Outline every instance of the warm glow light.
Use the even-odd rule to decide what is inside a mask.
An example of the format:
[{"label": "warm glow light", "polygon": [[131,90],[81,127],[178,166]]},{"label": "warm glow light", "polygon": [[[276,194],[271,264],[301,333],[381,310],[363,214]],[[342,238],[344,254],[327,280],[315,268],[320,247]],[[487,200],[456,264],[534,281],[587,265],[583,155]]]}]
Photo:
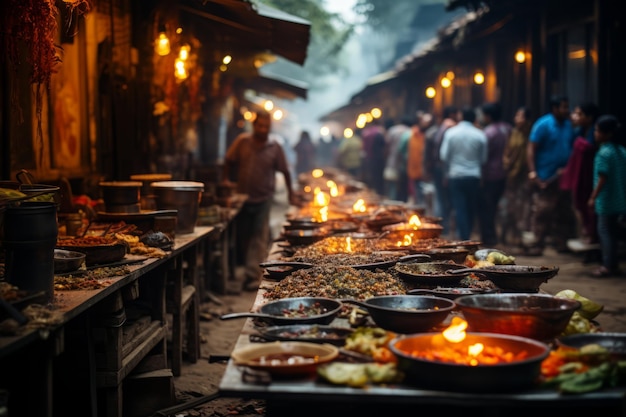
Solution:
[{"label": "warm glow light", "polygon": [[363,199],[358,199],[353,205],[353,212],[357,213],[361,213],[366,212],[367,208]]},{"label": "warm glow light", "polygon": [[445,77],[443,77],[440,82],[440,83],[443,88],[447,88],[451,86],[451,80],[449,78]]},{"label": "warm glow light", "polygon": [[330,202],[330,195],[327,193],[320,191],[315,193],[315,195],[313,205],[317,207],[322,207],[327,206]]},{"label": "warm glow light", "polygon": [[328,219],[328,213],[329,209],[328,206],[324,206],[319,210],[320,218],[321,221],[326,222]]},{"label": "warm glow light", "polygon": [[320,130],[320,135],[324,136],[328,136],[330,134],[330,130],[327,126],[323,126]]},{"label": "warm glow light", "polygon": [[475,84],[482,85],[484,82],[485,81],[484,74],[480,72],[476,72],[473,77]]},{"label": "warm glow light", "polygon": [[182,46],[181,47],[179,53],[179,59],[185,61],[188,59],[190,51],[190,45],[186,44]]},{"label": "warm glow light", "polygon": [[161,32],[155,42],[155,52],[160,56],[165,56],[169,54],[170,52],[170,43],[169,39],[165,33],[166,32]]},{"label": "warm glow light", "polygon": [[515,61],[519,63],[524,63],[526,60],[526,54],[524,53],[525,52],[520,50],[516,52],[514,58],[515,56]]},{"label": "warm glow light", "polygon": [[324,174],[323,170],[321,169],[314,169],[311,174],[313,178],[321,178]]},{"label": "warm glow light", "polygon": [[415,229],[419,228],[421,226],[421,222],[419,218],[416,214],[415,214],[411,216],[408,223]]},{"label": "warm glow light", "polygon": [[223,58],[222,62],[224,65],[228,65],[232,60],[232,56],[228,55],[227,55]]},{"label": "warm glow light", "polygon": [[274,120],[278,120],[277,121],[282,119],[284,115],[283,111],[279,109],[278,109],[274,111],[272,115]]},{"label": "warm glow light", "polygon": [[274,103],[270,100],[266,100],[263,106],[266,111],[271,111],[274,107]]},{"label": "warm glow light", "polygon": [[476,356],[480,354],[484,349],[484,345],[481,343],[475,343],[477,344],[470,345],[468,348],[468,354],[471,356]]},{"label": "warm glow light", "polygon": [[410,246],[412,243],[412,239],[411,235],[407,234],[405,234],[402,241],[398,241],[396,244],[397,247]]},{"label": "warm glow light", "polygon": [[447,78],[450,80],[454,80],[455,78],[455,73],[452,71],[448,71],[445,76]]},{"label": "warm glow light", "polygon": [[364,114],[359,114],[359,115],[357,118],[356,123],[355,123],[358,128],[364,128],[367,122],[367,116]]},{"label": "warm glow light", "polygon": [[305,186],[304,187],[304,191],[307,193],[311,192],[312,189],[311,186],[307,185]]},{"label": "warm glow light", "polygon": [[332,197],[337,197],[339,193],[338,194],[338,189],[337,185],[334,181],[330,180],[327,181],[327,185],[329,188],[329,192]]},{"label": "warm glow light", "polygon": [[178,58],[175,61],[175,77],[180,80],[184,80],[188,77],[188,73],[186,68],[185,65],[185,61]]},{"label": "warm glow light", "polygon": [[381,109],[377,108],[372,108],[370,112],[371,116],[375,118],[379,118],[382,116],[382,112]]},{"label": "warm glow light", "polygon": [[220,64],[219,70],[222,72],[226,72],[228,68],[227,65],[222,64],[221,66]]},{"label": "warm glow light", "polygon": [[248,120],[252,120],[253,116],[253,113],[251,111],[247,110],[243,113],[243,115],[244,119],[250,121]]},{"label": "warm glow light", "polygon": [[581,59],[586,57],[586,51],[583,49],[578,49],[580,50],[570,51],[568,53],[568,58],[571,59]]},{"label": "warm glow light", "polygon": [[374,116],[370,113],[366,113],[365,115],[367,122],[368,123],[372,122],[374,118]]},{"label": "warm glow light", "polygon": [[466,335],[465,331],[469,324],[463,319],[457,316],[454,316],[451,321],[450,325],[445,329],[444,329],[442,333],[445,339],[450,342],[454,343],[458,343],[465,339]]},{"label": "warm glow light", "polygon": [[352,252],[351,242],[351,238],[350,237],[346,237],[346,252]]},{"label": "warm glow light", "polygon": [[343,133],[345,138],[349,138],[353,137],[354,133],[352,129],[350,128],[346,128],[345,130],[344,128],[344,133]]},{"label": "warm glow light", "polygon": [[431,87],[426,88],[425,93],[426,97],[430,98],[434,98],[436,94],[436,91],[434,87],[430,86]]}]

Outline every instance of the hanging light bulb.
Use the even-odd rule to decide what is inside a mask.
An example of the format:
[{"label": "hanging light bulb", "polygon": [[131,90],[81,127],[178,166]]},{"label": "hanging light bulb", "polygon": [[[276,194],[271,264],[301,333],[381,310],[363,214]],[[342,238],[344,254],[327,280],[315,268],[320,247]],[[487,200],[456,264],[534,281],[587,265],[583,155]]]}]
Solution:
[{"label": "hanging light bulb", "polygon": [[170,41],[165,32],[161,31],[155,41],[155,52],[160,56],[165,56],[169,54],[170,52]]},{"label": "hanging light bulb", "polygon": [[436,94],[436,91],[434,87],[430,86],[426,88],[425,93],[426,97],[430,98],[434,98]]},{"label": "hanging light bulb", "polygon": [[177,58],[175,62],[175,77],[180,80],[184,80],[188,77],[188,73],[186,68],[185,63],[182,59],[178,58]]},{"label": "hanging light bulb", "polygon": [[190,49],[190,45],[186,44],[185,44],[181,46],[179,53],[179,59],[185,61],[189,58]]}]

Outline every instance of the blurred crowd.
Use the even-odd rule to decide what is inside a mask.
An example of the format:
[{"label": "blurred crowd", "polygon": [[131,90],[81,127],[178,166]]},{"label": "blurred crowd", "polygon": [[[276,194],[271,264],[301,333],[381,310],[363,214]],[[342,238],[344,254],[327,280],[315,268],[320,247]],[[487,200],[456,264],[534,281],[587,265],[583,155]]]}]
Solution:
[{"label": "blurred crowd", "polygon": [[585,254],[585,261],[598,261],[600,265],[591,272],[597,277],[621,275],[618,266],[618,251],[626,233],[626,151],[621,125],[614,116],[601,114],[596,103],[570,103],[566,96],[555,96],[550,98],[549,113],[534,116],[527,107],[521,107],[512,115],[503,115],[500,102],[486,103],[478,108],[447,106],[440,116],[419,111],[414,115],[397,120],[375,119],[364,128],[355,130],[349,137],[322,138],[315,144],[306,130],[291,151],[295,154],[295,171],[299,174],[317,167],[331,166],[343,169],[389,200],[406,202],[423,207],[427,215],[439,218],[445,237],[466,240],[476,237],[486,246],[507,245],[527,255],[541,256],[548,244],[559,252],[574,251]]}]

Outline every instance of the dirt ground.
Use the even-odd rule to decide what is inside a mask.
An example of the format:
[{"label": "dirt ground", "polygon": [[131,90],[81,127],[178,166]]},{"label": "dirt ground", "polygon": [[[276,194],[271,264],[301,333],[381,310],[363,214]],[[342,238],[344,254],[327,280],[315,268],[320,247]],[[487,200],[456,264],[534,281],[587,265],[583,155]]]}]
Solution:
[{"label": "dirt ground", "polygon": [[[181,376],[174,378],[176,397],[181,404],[188,404],[189,408],[167,415],[176,416],[212,417],[231,416],[257,416],[265,414],[264,402],[260,400],[246,399],[218,398],[208,401],[211,395],[217,392],[221,379],[226,367],[226,360],[233,349],[242,329],[245,319],[220,320],[220,316],[227,313],[249,311],[252,306],[257,293],[243,291],[237,295],[220,295],[212,297],[201,305],[201,320],[200,324],[201,344],[201,357],[195,365],[184,362]],[[194,402],[200,403],[194,407]]]},{"label": "dirt ground", "polygon": [[[219,316],[226,313],[249,311],[253,304],[257,293],[244,291],[239,294],[217,295],[206,299],[201,306],[201,359],[195,364],[183,363],[182,376],[174,378],[176,397],[179,403],[179,408],[167,413],[160,412],[159,416],[176,416],[207,417],[238,416],[249,417],[267,415],[264,401],[255,399],[210,397],[216,394],[223,374],[226,368],[226,361],[213,361],[229,356],[242,330],[245,319],[220,320]],[[560,253],[548,248],[542,257],[517,256],[516,263],[520,265],[555,265],[560,267],[559,274],[541,287],[543,291],[553,294],[563,289],[571,289],[604,305],[604,311],[597,319],[603,332],[626,332],[626,317],[623,300],[626,295],[626,278],[621,277],[598,279],[590,276],[590,272],[598,263],[586,263],[582,254],[570,253]],[[285,206],[279,203],[272,217],[272,224],[274,231],[279,230],[284,220]],[[621,257],[621,269],[626,271],[626,257]],[[507,252],[513,252],[512,248],[500,247]]]}]

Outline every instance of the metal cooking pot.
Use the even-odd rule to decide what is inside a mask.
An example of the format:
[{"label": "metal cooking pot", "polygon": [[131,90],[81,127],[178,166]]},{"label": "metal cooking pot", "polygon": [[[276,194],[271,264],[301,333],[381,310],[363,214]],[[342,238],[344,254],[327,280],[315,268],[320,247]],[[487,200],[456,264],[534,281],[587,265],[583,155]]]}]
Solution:
[{"label": "metal cooking pot", "polygon": [[[266,303],[259,308],[258,312],[252,312],[234,313],[223,315],[219,318],[224,320],[249,317],[262,319],[276,325],[303,324],[311,323],[330,324],[343,307],[341,302],[333,299],[321,297],[292,297]],[[289,311],[294,311],[301,308],[313,307],[314,306],[321,308],[323,312],[319,314],[309,315],[302,317],[287,317],[285,313]]]},{"label": "metal cooking pot", "polygon": [[143,184],[139,181],[110,181],[108,182],[101,182],[99,183],[104,201],[106,206],[118,206],[139,204],[140,198],[140,191]]},{"label": "metal cooking pot", "polygon": [[500,392],[511,391],[529,388],[536,384],[540,375],[541,362],[548,356],[550,348],[543,343],[530,339],[509,335],[482,333],[467,333],[466,338],[462,343],[468,346],[476,343],[500,347],[506,352],[517,354],[525,351],[526,355],[524,359],[492,365],[481,365],[471,366],[432,360],[414,356],[411,352],[435,349],[432,342],[441,341],[442,336],[438,333],[418,334],[394,339],[389,344],[390,349],[398,359],[398,368],[406,374],[405,382],[427,389],[437,389],[449,391],[474,392]]},{"label": "metal cooking pot", "polygon": [[451,300],[439,297],[412,295],[391,295],[387,296],[376,296],[363,301],[347,299],[342,302],[355,304],[365,308],[377,326],[396,333],[415,333],[428,331],[445,320],[448,315],[455,307],[455,303]]},{"label": "metal cooking pot", "polygon": [[407,291],[407,294],[414,295],[429,295],[441,297],[453,300],[465,295],[481,294],[494,293],[498,291],[494,289],[482,288],[454,287],[440,287],[433,289],[429,289],[417,288]]},{"label": "metal cooking pot", "polygon": [[449,271],[467,269],[464,265],[456,264],[449,262],[429,262],[415,263],[399,262],[394,267],[401,279],[409,284],[429,286],[429,287],[446,286],[458,286],[463,277],[469,274],[469,272],[454,274]]},{"label": "metal cooking pot", "polygon": [[459,274],[461,275],[475,272],[482,275],[487,279],[491,280],[499,289],[523,292],[537,292],[541,284],[547,281],[558,274],[559,267],[554,266],[550,267],[542,266],[508,265],[495,265],[479,268],[474,268],[456,269],[448,273],[455,275]]},{"label": "metal cooking pot", "polygon": [[582,305],[578,300],[557,297],[545,294],[509,293],[502,294],[478,294],[459,297],[456,301],[457,306],[467,321],[471,331],[507,334],[531,338],[538,340],[550,340],[562,333],[567,326],[573,314]]}]

